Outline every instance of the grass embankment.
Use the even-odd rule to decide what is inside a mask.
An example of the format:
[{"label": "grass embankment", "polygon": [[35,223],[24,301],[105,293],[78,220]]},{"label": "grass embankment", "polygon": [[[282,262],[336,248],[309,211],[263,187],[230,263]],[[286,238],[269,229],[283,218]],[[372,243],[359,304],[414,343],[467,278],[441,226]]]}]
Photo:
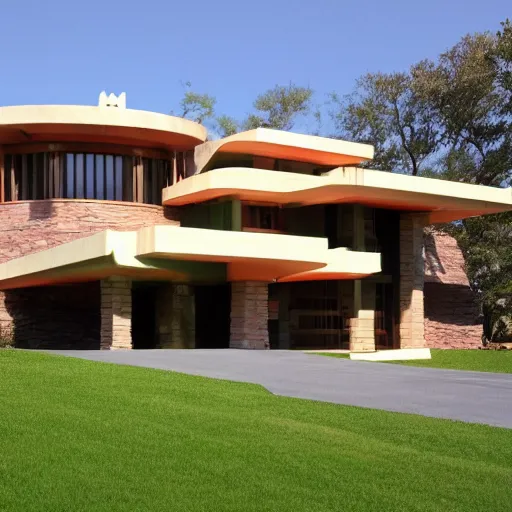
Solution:
[{"label": "grass embankment", "polygon": [[5,511],[220,511],[430,511],[509,511],[512,497],[512,430],[273,396],[261,387],[147,369],[111,365],[43,354],[7,350],[0,353],[0,510]]},{"label": "grass embankment", "polygon": [[[431,350],[432,359],[428,360],[396,361],[385,361],[385,363],[390,363],[411,366],[434,368],[455,369],[459,370],[504,373],[512,373],[512,351],[480,350]],[[348,358],[349,354],[325,353],[315,353],[321,355],[340,358]]]}]

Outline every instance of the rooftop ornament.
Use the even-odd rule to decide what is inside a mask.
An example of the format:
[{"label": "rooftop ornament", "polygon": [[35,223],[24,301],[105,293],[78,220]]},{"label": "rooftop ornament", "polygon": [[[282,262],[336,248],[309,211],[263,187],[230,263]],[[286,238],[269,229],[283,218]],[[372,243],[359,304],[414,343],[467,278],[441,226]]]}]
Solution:
[{"label": "rooftop ornament", "polygon": [[115,107],[119,108],[126,109],[126,93],[122,93],[118,96],[111,93],[107,96],[106,92],[102,91],[99,96],[99,100],[98,105],[100,107]]}]

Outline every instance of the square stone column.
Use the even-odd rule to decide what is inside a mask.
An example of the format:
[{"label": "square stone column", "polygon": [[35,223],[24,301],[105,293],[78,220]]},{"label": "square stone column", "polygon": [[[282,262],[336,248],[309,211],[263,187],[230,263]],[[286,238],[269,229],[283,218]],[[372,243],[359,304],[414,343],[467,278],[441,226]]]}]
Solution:
[{"label": "square stone column", "polygon": [[402,213],[400,217],[400,342],[400,348],[418,348],[425,347],[424,328],[424,305],[423,300],[424,278],[423,235],[423,230],[426,220],[424,215],[418,214],[408,214]]},{"label": "square stone column", "polygon": [[231,287],[232,292],[231,299],[231,315],[230,348],[253,349],[269,349],[268,320],[268,284],[264,282],[232,282]]},{"label": "square stone column", "polygon": [[195,306],[194,287],[183,284],[173,284],[169,283],[164,285],[158,290],[156,304],[156,316],[158,341],[159,347],[168,349],[175,348],[195,348]]},{"label": "square stone column", "polygon": [[363,283],[359,279],[354,282],[354,309],[353,316],[350,320],[349,343],[349,348],[351,352],[360,352],[375,351],[375,283]]},{"label": "square stone column", "polygon": [[115,276],[101,281],[100,294],[101,292],[101,331],[100,350],[123,349],[132,349],[131,324],[132,305],[131,286],[131,280],[124,277],[115,277]]}]

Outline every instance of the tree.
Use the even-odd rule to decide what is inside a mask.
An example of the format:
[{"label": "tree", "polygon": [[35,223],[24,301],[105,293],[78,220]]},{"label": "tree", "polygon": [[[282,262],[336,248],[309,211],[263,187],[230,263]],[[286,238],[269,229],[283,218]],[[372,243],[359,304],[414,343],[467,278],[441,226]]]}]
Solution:
[{"label": "tree", "polygon": [[227,137],[236,133],[241,130],[238,121],[232,117],[225,115],[221,115],[216,118],[216,130],[220,137]]},{"label": "tree", "polygon": [[284,130],[291,130],[297,117],[308,113],[310,109],[310,103],[313,92],[309,87],[301,87],[291,83],[287,86],[281,86],[277,85],[257,97],[253,104],[253,106],[256,112],[249,115],[243,123],[243,128],[248,130],[260,127],[270,128]]},{"label": "tree", "polygon": [[512,161],[512,148],[509,125],[502,108],[504,99],[502,90],[496,87],[497,73],[493,62],[496,49],[496,38],[488,34],[477,34],[470,36],[466,36],[452,48],[440,56],[437,63],[425,61],[413,67],[411,71],[415,89],[425,103],[430,105],[430,111],[441,135],[439,148],[443,151],[438,172],[442,173],[449,179],[487,185],[500,186],[504,180],[508,180]]},{"label": "tree", "polygon": [[495,56],[493,63],[497,69],[498,84],[503,90],[507,101],[504,104],[504,111],[512,115],[512,23],[507,19],[506,21],[501,23],[502,30],[497,32],[497,40]]},{"label": "tree", "polygon": [[186,82],[185,84],[186,90],[183,97],[180,102],[180,111],[178,115],[181,117],[189,119],[202,124],[206,119],[212,118],[214,115],[216,100],[213,96],[206,94],[201,94],[191,90],[191,82]]},{"label": "tree", "polygon": [[[240,121],[228,115],[221,115],[216,118],[215,131],[223,138],[241,131],[256,129],[260,127],[284,130],[291,130],[299,116],[305,116],[310,112],[311,108],[312,89],[291,83],[287,86],[276,86],[259,95],[253,103],[254,112],[250,113],[244,120]],[[315,118],[319,123],[319,115],[315,112]]]},{"label": "tree", "polygon": [[407,73],[369,73],[357,80],[356,89],[351,95],[340,98],[335,92],[331,97],[334,109],[330,112],[341,137],[373,144],[375,148],[375,157],[370,166],[383,170],[396,170],[417,176],[425,160],[435,152],[439,141],[439,130],[432,118],[429,103],[424,101],[421,96],[417,94],[413,77]]},{"label": "tree", "polygon": [[512,156],[512,146],[508,121],[503,112],[504,92],[496,87],[497,71],[494,63],[496,48],[496,37],[486,34],[476,34],[464,38],[452,48],[440,56],[437,62],[426,60],[412,66],[408,73],[369,73],[358,80],[354,93],[341,99],[334,93],[332,115],[340,137],[375,144],[376,156],[371,165],[383,170],[393,170],[414,175],[434,173],[458,181],[498,186],[508,179]]}]

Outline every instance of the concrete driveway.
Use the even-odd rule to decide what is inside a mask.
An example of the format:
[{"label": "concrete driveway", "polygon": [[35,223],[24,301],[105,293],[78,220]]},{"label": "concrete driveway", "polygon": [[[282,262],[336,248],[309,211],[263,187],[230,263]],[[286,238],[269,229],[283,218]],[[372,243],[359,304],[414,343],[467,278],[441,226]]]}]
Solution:
[{"label": "concrete driveway", "polygon": [[291,351],[250,351],[230,350],[146,350],[124,351],[54,351],[50,352],[90,360],[175,371],[193,375],[260,384],[274,394],[364,407],[479,423],[512,428],[512,374],[501,374],[420,368],[378,363],[352,361]]}]

